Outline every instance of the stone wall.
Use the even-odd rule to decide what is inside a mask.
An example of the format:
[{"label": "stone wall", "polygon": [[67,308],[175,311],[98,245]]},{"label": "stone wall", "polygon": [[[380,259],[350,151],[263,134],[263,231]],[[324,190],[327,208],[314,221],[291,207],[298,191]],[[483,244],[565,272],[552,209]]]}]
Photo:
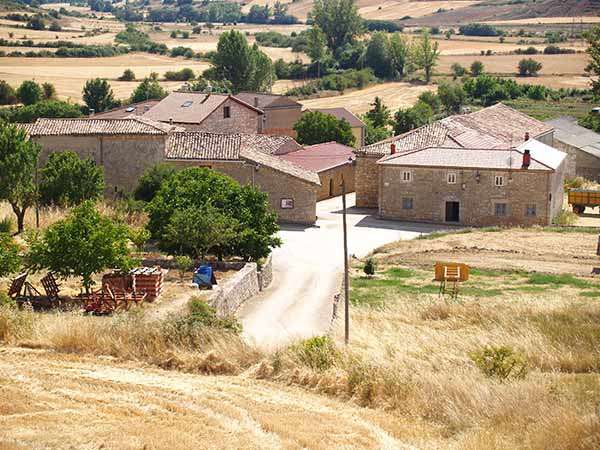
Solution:
[{"label": "stone wall", "polygon": [[295,137],[296,134],[293,129],[294,125],[300,118],[302,114],[301,111],[302,105],[283,108],[265,108],[265,112],[263,128],[265,134],[283,134]]},{"label": "stone wall", "polygon": [[341,195],[343,190],[341,188],[342,176],[345,181],[347,194],[355,191],[355,164],[345,164],[319,173],[319,177],[321,182],[321,186],[317,194],[317,199],[318,201]]},{"label": "stone wall", "polygon": [[377,208],[378,204],[378,167],[376,163],[380,156],[367,156],[357,155],[356,161],[355,174],[356,207],[363,208]]},{"label": "stone wall", "polygon": [[273,256],[269,255],[264,263],[261,267],[259,273],[258,271],[258,276],[259,288],[261,291],[267,288],[271,283],[273,278],[272,257]]},{"label": "stone wall", "polygon": [[[562,186],[563,167],[555,175],[547,172],[523,171],[519,170],[512,173],[492,170],[470,170],[389,166],[381,166],[380,183],[380,198],[379,215],[385,218],[438,223],[446,223],[446,202],[460,202],[460,224],[474,226],[499,225],[546,225],[550,223],[557,208],[563,201]],[[507,216],[495,216],[495,207],[496,203],[507,203]],[[400,181],[402,171],[412,171],[413,181],[405,183]],[[495,186],[494,181],[496,175],[504,175],[505,184],[501,187]],[[450,185],[447,181],[448,171],[456,174],[456,183]],[[535,205],[536,212],[535,216],[526,216],[527,206]],[[404,199],[412,199],[412,209],[404,209]],[[475,179],[478,172],[480,177],[479,182]]]},{"label": "stone wall", "polygon": [[[229,98],[199,124],[195,124],[175,123],[189,131],[202,131],[220,133],[243,133],[254,134],[262,132],[262,114],[235,101]],[[230,106],[230,118],[224,118],[224,107]]]},{"label": "stone wall", "polygon": [[93,159],[97,165],[103,167],[107,195],[112,195],[117,191],[131,192],[137,184],[139,178],[147,168],[163,161],[166,136],[137,135],[121,136],[98,136],[45,136],[33,138],[43,147],[40,156],[40,165],[45,164],[50,153],[68,150],[77,153],[80,157]]},{"label": "stone wall", "polygon": [[[279,222],[285,222],[307,224],[313,224],[316,220],[316,202],[318,186],[264,166],[260,166],[257,170],[254,164],[237,161],[228,162],[220,161],[169,161],[179,167],[209,167],[234,179],[242,185],[253,185],[267,194],[271,208],[278,216]],[[281,199],[293,199],[294,208],[286,209],[281,207]]]},{"label": "stone wall", "polygon": [[213,287],[213,290],[209,296],[208,303],[215,308],[219,316],[228,316],[233,315],[246,300],[259,293],[259,287],[256,263],[247,263],[242,269],[230,278],[225,281],[222,285]]},{"label": "stone wall", "polygon": [[578,148],[555,138],[554,143],[554,147],[568,154],[567,165],[565,171],[565,177],[570,178],[580,176],[593,181],[600,181],[600,158],[597,158]]}]

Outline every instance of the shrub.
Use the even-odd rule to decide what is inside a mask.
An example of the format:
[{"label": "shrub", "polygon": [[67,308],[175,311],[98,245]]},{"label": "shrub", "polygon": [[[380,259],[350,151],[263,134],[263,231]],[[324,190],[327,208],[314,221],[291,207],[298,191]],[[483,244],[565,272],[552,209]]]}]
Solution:
[{"label": "shrub", "polygon": [[16,94],[18,99],[25,105],[31,105],[40,101],[43,97],[43,93],[41,87],[35,81],[27,80],[22,82],[22,83],[17,90]]},{"label": "shrub", "polygon": [[10,235],[4,233],[0,233],[0,276],[5,276],[17,272],[21,266],[21,259],[19,255],[20,249],[18,245]]},{"label": "shrub", "polygon": [[8,105],[17,103],[17,97],[14,89],[4,80],[0,80],[0,105]]},{"label": "shrub", "polygon": [[338,355],[338,352],[332,339],[328,336],[316,336],[311,338],[304,340],[292,347],[292,350],[301,363],[315,370],[324,371],[330,368],[334,365]]},{"label": "shrub", "polygon": [[497,36],[502,34],[502,32],[496,28],[487,24],[483,24],[476,23],[472,24],[464,25],[459,27],[459,33],[463,35],[472,36]]},{"label": "shrub", "polygon": [[179,255],[174,257],[175,266],[178,271],[180,278],[181,282],[183,282],[186,274],[193,265],[193,260],[189,256],[185,255]]},{"label": "shrub", "polygon": [[121,81],[134,81],[135,79],[135,73],[130,69],[126,69],[123,73],[118,79]]},{"label": "shrub", "polygon": [[150,232],[145,228],[130,228],[129,233],[129,238],[139,252],[143,251],[145,243],[149,240],[150,236]]},{"label": "shrub", "polygon": [[371,277],[375,274],[376,268],[373,258],[368,258],[364,266],[363,270],[366,275],[370,278]]},{"label": "shrub", "polygon": [[477,77],[484,73],[484,64],[480,61],[476,60],[471,64],[470,68],[470,72],[473,77]]},{"label": "shrub", "polygon": [[177,171],[176,167],[166,164],[158,164],[148,169],[147,169],[139,180],[134,192],[134,198],[137,200],[148,202],[152,200],[160,188],[163,182],[173,176]]},{"label": "shrub", "polygon": [[178,71],[170,71],[166,72],[164,76],[166,80],[173,81],[184,81],[193,80],[195,77],[194,71],[189,68],[184,68]]},{"label": "shrub", "polygon": [[202,299],[196,297],[192,297],[189,302],[188,306],[189,310],[189,322],[193,324],[203,325],[204,326],[224,329],[236,333],[240,333],[242,329],[241,324],[233,317],[219,317],[213,307],[209,305]]},{"label": "shrub", "polygon": [[554,217],[553,222],[555,225],[568,226],[574,225],[578,221],[578,216],[574,212],[567,210],[563,209]]},{"label": "shrub", "polygon": [[0,221],[0,234],[4,233],[9,234],[13,233],[15,228],[15,224],[14,220],[10,217],[6,217],[1,220]]},{"label": "shrub", "polygon": [[536,76],[542,68],[542,63],[541,63],[530,58],[526,59],[523,59],[519,62],[518,67],[518,74],[521,76]]},{"label": "shrub", "polygon": [[520,379],[524,378],[527,372],[527,361],[525,356],[515,351],[511,348],[507,346],[501,346],[497,347],[489,346],[471,353],[470,357],[476,365],[486,376],[498,379],[504,381],[514,379]]},{"label": "shrub", "polygon": [[453,74],[453,78],[455,79],[463,77],[466,73],[466,71],[465,67],[464,67],[458,63],[454,63],[453,65],[452,63],[451,69]]}]

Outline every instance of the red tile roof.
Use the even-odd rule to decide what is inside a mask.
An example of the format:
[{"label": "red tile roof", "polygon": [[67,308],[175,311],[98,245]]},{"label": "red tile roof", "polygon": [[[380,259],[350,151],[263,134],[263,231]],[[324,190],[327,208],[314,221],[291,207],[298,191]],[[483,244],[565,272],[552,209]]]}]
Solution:
[{"label": "red tile roof", "polygon": [[110,118],[126,118],[132,116],[140,116],[144,114],[161,101],[159,100],[153,99],[121,106],[116,108],[95,114],[92,118],[101,118],[105,119]]},{"label": "red tile roof", "polygon": [[178,128],[166,124],[149,120],[138,116],[121,119],[105,119],[101,118],[83,119],[49,119],[39,118],[35,123],[21,125],[27,132],[31,136],[86,135],[165,135]]},{"label": "red tile roof", "polygon": [[280,156],[280,158],[305,168],[318,173],[331,169],[355,160],[354,149],[336,142],[328,142],[305,147],[304,149],[288,153]]}]

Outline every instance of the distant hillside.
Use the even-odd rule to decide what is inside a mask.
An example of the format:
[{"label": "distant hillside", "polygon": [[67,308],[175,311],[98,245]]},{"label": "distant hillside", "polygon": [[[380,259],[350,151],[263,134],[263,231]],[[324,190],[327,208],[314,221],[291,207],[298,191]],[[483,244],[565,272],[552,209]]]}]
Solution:
[{"label": "distant hillside", "polygon": [[531,18],[551,17],[596,16],[600,14],[600,0],[490,0],[463,8],[444,11],[417,18],[403,21],[402,23],[408,25],[444,25],[479,22],[486,21],[526,19]]}]

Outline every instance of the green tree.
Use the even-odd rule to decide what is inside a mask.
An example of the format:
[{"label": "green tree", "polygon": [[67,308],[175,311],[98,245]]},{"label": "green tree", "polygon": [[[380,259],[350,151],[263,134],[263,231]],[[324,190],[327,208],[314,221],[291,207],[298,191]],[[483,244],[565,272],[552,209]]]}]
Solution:
[{"label": "green tree", "polygon": [[50,155],[47,162],[41,171],[39,190],[40,200],[43,205],[73,206],[78,205],[87,200],[100,198],[104,189],[104,178],[102,168],[97,166],[92,159],[82,159],[74,152],[66,151],[64,152],[55,152]]},{"label": "green tree", "polygon": [[455,80],[462,77],[466,74],[466,69],[462,65],[458,63],[453,63],[455,64],[452,64],[451,68],[453,75],[453,79]]},{"label": "green tree", "polygon": [[429,32],[425,31],[420,40],[413,48],[413,56],[415,65],[420,69],[424,69],[426,83],[430,82],[433,70],[437,63],[440,55],[438,42],[433,42],[429,36]]},{"label": "green tree", "polygon": [[44,20],[40,15],[36,15],[32,17],[31,17],[27,23],[26,27],[35,30],[44,30],[46,25]]},{"label": "green tree", "polygon": [[22,129],[10,124],[0,122],[0,199],[8,201],[17,219],[17,232],[21,233],[24,228],[24,219],[26,210],[34,204],[36,196],[35,175],[40,149],[39,145],[28,139],[26,132]]},{"label": "green tree", "polygon": [[156,195],[147,207],[149,218],[148,228],[156,239],[160,239],[165,233],[175,212],[197,207],[201,209],[211,207],[227,217],[238,221],[239,225],[234,241],[228,244],[211,249],[218,255],[232,255],[239,256],[247,260],[257,260],[267,256],[273,247],[281,245],[281,241],[276,235],[278,228],[275,214],[269,206],[267,194],[251,186],[241,186],[231,178],[206,168],[188,168],[178,172],[164,182]]},{"label": "green tree", "polygon": [[389,48],[390,66],[393,77],[402,78],[406,73],[406,68],[411,50],[410,46],[406,39],[399,33],[394,33],[389,40]]},{"label": "green tree", "polygon": [[430,106],[434,114],[439,113],[441,108],[441,101],[438,95],[430,91],[425,91],[419,95],[418,100],[420,102],[422,102]]},{"label": "green tree", "polygon": [[270,91],[274,81],[275,76],[273,64],[269,56],[264,53],[265,52],[260,51],[258,45],[255,43],[252,48],[251,55],[253,60],[254,72],[252,77],[248,85],[249,90],[256,92]]},{"label": "green tree", "polygon": [[0,80],[0,105],[8,105],[17,103],[17,97],[14,89],[4,80]]},{"label": "green tree", "polygon": [[361,118],[365,124],[365,145],[369,145],[374,143],[379,142],[391,136],[391,131],[387,127],[383,126],[375,127],[372,121],[365,115]]},{"label": "green tree", "polygon": [[27,80],[22,82],[22,83],[17,90],[17,98],[25,105],[30,105],[34,104],[38,102],[42,99],[43,93],[41,88],[35,81]]},{"label": "green tree", "polygon": [[519,62],[518,67],[518,72],[519,76],[537,76],[539,71],[542,69],[542,63],[538,62],[531,58],[523,59]]},{"label": "green tree", "polygon": [[130,98],[130,102],[134,103],[152,99],[161,99],[166,97],[167,93],[160,85],[156,77],[151,76],[145,78],[135,89]]},{"label": "green tree", "polygon": [[361,33],[363,29],[363,22],[358,13],[354,0],[315,0],[310,16],[316,26],[322,30],[326,37],[327,45],[332,52],[335,52],[344,45],[353,41],[355,37]]},{"label": "green tree", "polygon": [[589,56],[589,60],[585,70],[589,75],[593,94],[597,97],[600,96],[600,26],[593,26],[585,35],[588,45],[587,52]]},{"label": "green tree", "polygon": [[471,76],[476,77],[481,76],[484,72],[484,65],[481,61],[477,60],[471,64],[470,69]]},{"label": "green tree", "polygon": [[349,123],[344,119],[339,120],[333,116],[316,111],[304,113],[294,126],[297,136],[297,140],[300,144],[309,145],[332,141],[351,146],[356,142]]},{"label": "green tree", "polygon": [[419,102],[411,108],[403,109],[399,109],[394,116],[395,123],[394,124],[394,131],[395,135],[399,135],[420,127],[430,123],[433,115],[433,112],[430,106],[422,102]]},{"label": "green tree", "polygon": [[95,78],[87,81],[83,89],[83,99],[89,110],[93,110],[96,112],[101,112],[110,109],[116,105],[113,92],[111,87],[107,80],[99,78]]},{"label": "green tree", "polygon": [[33,270],[49,270],[63,278],[74,276],[81,277],[84,288],[88,293],[93,284],[93,275],[101,272],[108,268],[127,270],[133,266],[134,262],[131,258],[128,246],[129,229],[124,225],[112,222],[109,218],[100,214],[92,201],[87,201],[73,209],[67,218],[56,223],[47,228],[40,237],[36,236],[31,238],[29,244],[30,248],[27,258],[29,267]]},{"label": "green tree", "polygon": [[371,122],[375,128],[384,127],[388,125],[391,118],[391,114],[387,106],[385,105],[380,97],[376,97],[371,105],[372,107],[365,115]]},{"label": "green tree", "polygon": [[0,116],[4,112],[6,121],[15,122],[28,123],[35,122],[39,117],[48,118],[73,118],[80,117],[82,114],[80,106],[73,104],[57,100],[46,100],[31,105],[20,107],[20,108],[0,110]]},{"label": "green tree", "polygon": [[380,78],[386,78],[390,76],[392,71],[390,54],[389,49],[390,45],[387,33],[383,32],[374,32],[367,46],[365,54],[365,63],[368,67],[372,68],[375,75]]},{"label": "green tree", "polygon": [[46,82],[42,84],[42,86],[43,96],[44,100],[51,100],[55,99],[56,95],[56,89],[55,87],[52,83]]},{"label": "green tree", "polygon": [[307,50],[306,52],[311,59],[312,62],[317,64],[317,77],[320,78],[321,66],[322,62],[328,55],[328,50],[325,36],[320,28],[313,26],[306,32],[307,46]]},{"label": "green tree", "polygon": [[172,254],[185,255],[203,261],[208,251],[213,248],[222,248],[228,246],[233,242],[240,227],[239,222],[234,218],[222,212],[210,205],[204,205],[200,207],[193,207],[177,210],[173,214],[159,241],[160,248]]},{"label": "green tree", "polygon": [[17,272],[21,266],[21,259],[19,255],[20,249],[11,236],[5,233],[0,233],[0,277],[4,277]]},{"label": "green tree", "polygon": [[130,69],[126,69],[123,73],[119,78],[120,81],[134,81],[135,79],[135,73]]},{"label": "green tree", "polygon": [[438,96],[445,110],[450,113],[459,113],[466,100],[466,94],[462,86],[459,84],[441,83],[438,87]]},{"label": "green tree", "polygon": [[173,176],[177,171],[177,169],[171,165],[167,164],[157,164],[146,170],[139,180],[134,192],[134,199],[148,202],[152,200],[161,187],[162,183]]}]

